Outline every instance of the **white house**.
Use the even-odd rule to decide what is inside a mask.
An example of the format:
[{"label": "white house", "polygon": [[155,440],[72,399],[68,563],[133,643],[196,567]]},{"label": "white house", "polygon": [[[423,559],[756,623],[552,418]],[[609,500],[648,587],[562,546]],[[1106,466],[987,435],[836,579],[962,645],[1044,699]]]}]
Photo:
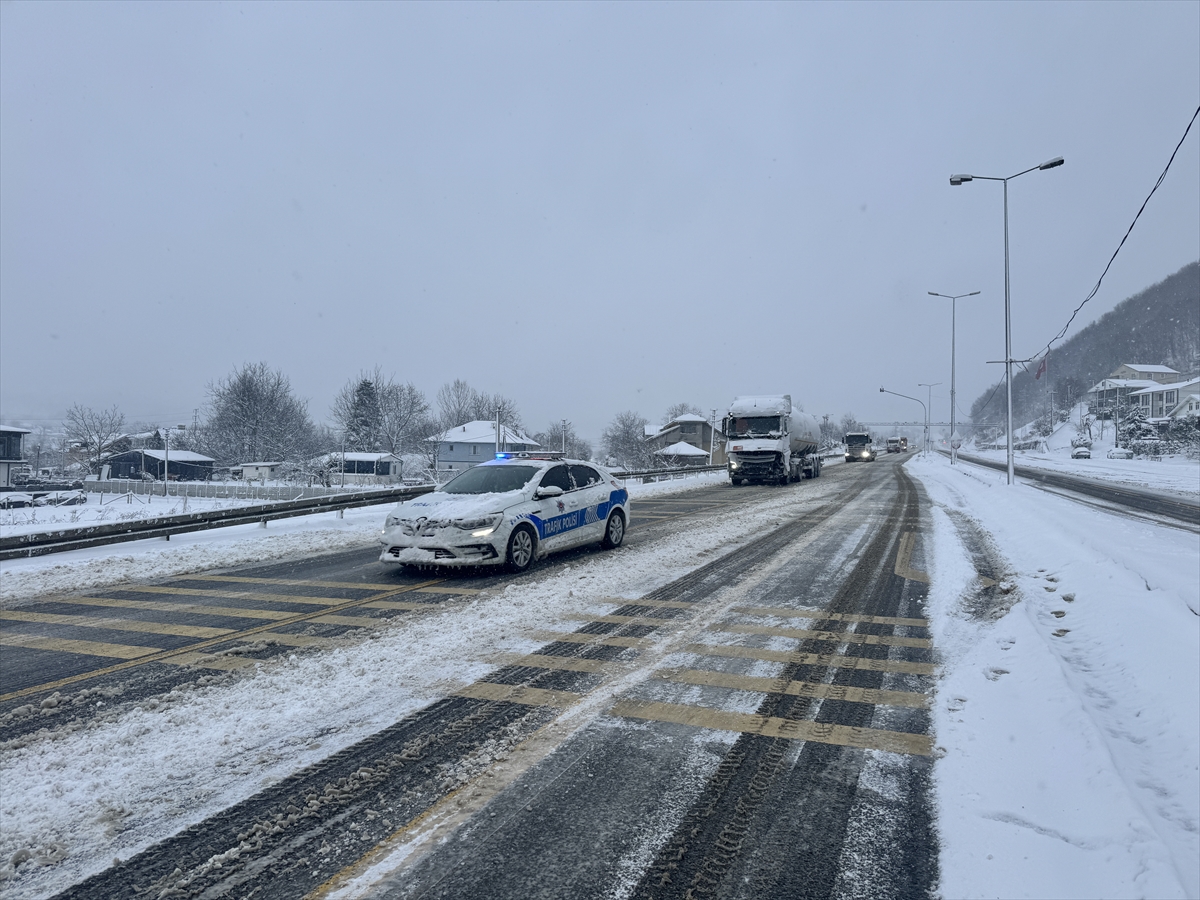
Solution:
[{"label": "white house", "polygon": [[706,464],[708,460],[708,451],[702,450],[694,445],[682,440],[655,451],[655,457],[667,465],[681,465],[685,466]]},{"label": "white house", "polygon": [[1178,420],[1194,416],[1200,417],[1200,393],[1193,391],[1192,392],[1181,394],[1180,400],[1172,410],[1167,414],[1170,419]]},{"label": "white house", "polygon": [[1143,380],[1163,384],[1176,383],[1183,380],[1182,374],[1168,366],[1145,364],[1122,364],[1108,377],[1118,379]]},{"label": "white house", "polygon": [[[426,443],[436,443],[437,472],[452,475],[494,458],[497,446],[497,431],[495,421],[478,420],[450,428],[446,432],[428,437]],[[516,452],[538,449],[540,445],[527,435],[506,425],[501,425],[500,443],[501,449]]]},{"label": "white house", "polygon": [[246,481],[262,481],[273,480],[278,477],[279,470],[283,465],[283,461],[262,461],[245,463],[233,468],[233,470],[240,470],[241,476]]},{"label": "white house", "polygon": [[383,484],[398,483],[402,477],[403,464],[400,458],[392,453],[382,452],[335,452],[328,455],[331,472],[331,479],[339,483],[352,484]]},{"label": "white house", "polygon": [[1189,393],[1194,393],[1200,385],[1200,378],[1176,383],[1158,384],[1131,392],[1129,396],[1130,403],[1140,405],[1148,419],[1161,419],[1168,416],[1179,403],[1181,397]]}]

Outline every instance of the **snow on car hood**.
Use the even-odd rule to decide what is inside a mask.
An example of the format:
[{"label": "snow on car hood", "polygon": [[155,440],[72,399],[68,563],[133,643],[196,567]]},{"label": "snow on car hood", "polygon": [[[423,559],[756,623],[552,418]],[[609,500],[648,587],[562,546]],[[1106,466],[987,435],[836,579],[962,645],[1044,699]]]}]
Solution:
[{"label": "snow on car hood", "polygon": [[524,491],[513,491],[463,495],[435,492],[398,504],[392,511],[391,515],[404,519],[426,518],[440,520],[446,520],[477,517],[504,510],[509,506],[527,499]]}]

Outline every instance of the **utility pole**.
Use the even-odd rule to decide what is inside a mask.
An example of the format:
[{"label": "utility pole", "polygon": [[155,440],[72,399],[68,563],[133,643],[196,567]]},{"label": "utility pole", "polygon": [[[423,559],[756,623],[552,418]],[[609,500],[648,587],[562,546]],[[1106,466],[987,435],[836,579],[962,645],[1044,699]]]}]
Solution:
[{"label": "utility pole", "polygon": [[568,423],[565,417],[562,421],[562,452],[564,456],[566,455],[567,435],[567,427]]}]

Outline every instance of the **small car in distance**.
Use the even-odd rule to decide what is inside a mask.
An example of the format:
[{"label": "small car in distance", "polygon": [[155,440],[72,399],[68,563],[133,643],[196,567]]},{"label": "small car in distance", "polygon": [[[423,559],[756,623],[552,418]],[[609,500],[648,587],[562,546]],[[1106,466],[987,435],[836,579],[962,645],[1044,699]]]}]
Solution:
[{"label": "small car in distance", "polygon": [[593,543],[610,550],[621,545],[630,518],[628,493],[611,473],[594,463],[560,458],[561,454],[501,453],[495,459],[468,469],[435,491],[398,504],[386,517],[381,539],[381,564],[454,567],[504,565],[519,573],[529,568],[536,560],[551,553]]},{"label": "small car in distance", "polygon": [[1079,446],[1072,449],[1071,456],[1072,459],[1091,459],[1091,453],[1090,448],[1083,446]]},{"label": "small car in distance", "polygon": [[1133,451],[1126,448],[1115,447],[1108,450],[1106,456],[1110,459],[1133,459],[1134,455]]}]

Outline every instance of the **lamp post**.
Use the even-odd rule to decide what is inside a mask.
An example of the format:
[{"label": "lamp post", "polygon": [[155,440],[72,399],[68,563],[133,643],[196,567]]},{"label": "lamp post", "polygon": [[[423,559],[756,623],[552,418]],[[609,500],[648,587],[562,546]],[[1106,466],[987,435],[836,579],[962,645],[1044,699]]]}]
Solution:
[{"label": "lamp post", "polygon": [[923,407],[924,417],[927,424],[928,422],[928,408],[924,402],[916,398],[890,391],[881,386],[880,388],[880,392],[894,395],[917,402]]},{"label": "lamp post", "polygon": [[932,404],[931,391],[933,386],[938,386],[943,383],[919,383],[918,386],[926,386],[928,403],[926,407],[925,434],[925,452],[928,452],[930,440],[930,424],[929,409]]},{"label": "lamp post", "polygon": [[1012,413],[1012,366],[1009,259],[1008,214],[1008,181],[1032,171],[1052,169],[1064,164],[1063,157],[1057,157],[1040,165],[1032,167],[1007,177],[976,176],[966,174],[952,175],[949,182],[954,187],[973,180],[986,180],[1003,182],[1005,302],[1005,356],[1006,404],[1006,429],[1007,483],[1011,485],[1014,481],[1014,467]]},{"label": "lamp post", "polygon": [[951,405],[950,417],[951,431],[951,464],[954,465],[956,461],[957,449],[955,443],[957,439],[956,422],[955,360],[956,310],[956,300],[979,295],[981,291],[976,291],[961,295],[946,295],[930,291],[928,295],[952,300],[952,349],[950,395]]}]

